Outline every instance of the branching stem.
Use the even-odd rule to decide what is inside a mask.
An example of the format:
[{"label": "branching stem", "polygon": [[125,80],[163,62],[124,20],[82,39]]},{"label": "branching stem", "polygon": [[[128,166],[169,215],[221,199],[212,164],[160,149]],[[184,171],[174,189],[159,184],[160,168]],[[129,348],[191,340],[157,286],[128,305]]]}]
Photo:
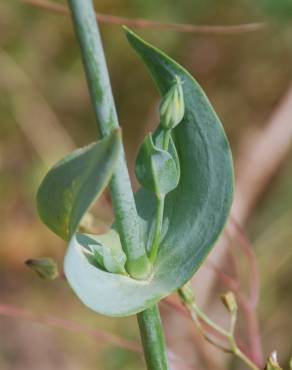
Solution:
[{"label": "branching stem", "polygon": [[[243,361],[249,369],[254,370],[260,370],[241,350],[238,346],[234,335],[237,317],[237,310],[234,310],[231,314],[230,327],[228,331],[218,325],[206,315],[206,313],[199,308],[196,303],[193,295],[191,290],[189,286],[185,286],[178,291],[183,303],[189,311],[194,322],[200,331],[209,342],[218,348],[226,352],[233,353],[237,357]],[[214,341],[203,329],[199,320],[204,323],[227,340],[230,348],[226,348]]]}]

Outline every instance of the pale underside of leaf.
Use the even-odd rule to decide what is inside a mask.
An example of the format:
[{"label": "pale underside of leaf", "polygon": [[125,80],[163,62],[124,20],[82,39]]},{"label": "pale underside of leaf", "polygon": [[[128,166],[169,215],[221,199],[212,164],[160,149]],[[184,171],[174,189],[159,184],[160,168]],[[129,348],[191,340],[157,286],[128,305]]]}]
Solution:
[{"label": "pale underside of leaf", "polygon": [[126,256],[122,248],[120,240],[119,235],[115,230],[109,230],[107,233],[100,235],[83,234],[79,233],[76,234],[76,239],[80,245],[84,246],[84,254],[93,265],[97,267],[102,268],[106,271],[118,274],[126,274],[125,266],[126,260]]}]

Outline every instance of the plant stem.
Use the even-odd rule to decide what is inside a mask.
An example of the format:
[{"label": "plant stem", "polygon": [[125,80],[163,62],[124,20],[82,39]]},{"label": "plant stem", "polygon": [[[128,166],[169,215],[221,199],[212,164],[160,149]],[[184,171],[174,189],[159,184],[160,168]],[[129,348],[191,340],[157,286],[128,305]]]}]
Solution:
[{"label": "plant stem", "polygon": [[162,328],[159,310],[157,305],[153,306],[154,307],[149,308],[142,312],[137,315],[144,351],[145,357],[148,370],[168,370],[169,368],[166,354],[165,349],[165,343]]},{"label": "plant stem", "polygon": [[164,208],[164,204],[165,196],[164,194],[162,195],[157,195],[156,197],[157,201],[157,205],[155,223],[155,229],[154,236],[151,248],[150,256],[149,258],[151,263],[154,263],[156,259],[158,251],[160,240],[162,227]]},{"label": "plant stem", "polygon": [[[196,304],[191,288],[187,285],[178,290],[178,292],[184,304],[191,314],[191,316],[199,329],[208,341],[215,346],[227,352],[233,353],[237,357],[243,361],[246,365],[246,366],[252,370],[260,370],[240,349],[237,344],[234,335],[235,328],[237,316],[237,312],[235,310],[231,315],[231,322],[229,331],[224,329],[218,325],[206,315],[206,313],[199,308]],[[226,349],[216,342],[205,333],[198,319],[198,318],[206,324],[216,332],[226,339],[228,343],[230,348]]]},{"label": "plant stem", "polygon": [[[91,0],[68,0],[72,14],[75,30],[79,41],[88,84],[92,102],[102,136],[106,136],[113,130],[119,127],[107,69],[103,49],[95,16],[93,5]],[[133,277],[140,278],[144,277],[149,273],[150,265],[140,233],[139,219],[138,217],[123,148],[121,149],[120,156],[110,186],[110,190],[113,202],[117,225],[123,248],[127,256],[127,267],[128,271]],[[147,365],[149,370],[168,370],[164,339],[158,308],[154,306],[138,314],[138,320],[142,338]]]},{"label": "plant stem", "polygon": [[232,353],[240,359],[252,370],[260,370],[247,356],[243,353],[237,345],[236,340],[235,342],[234,336],[230,335],[228,339]]},{"label": "plant stem", "polygon": [[[99,126],[100,132],[103,137],[108,135],[119,126],[109,78],[103,49],[98,27],[95,16],[92,0],[69,0],[69,4],[77,37],[79,41],[84,66],[91,98],[94,110]],[[150,265],[141,235],[139,222],[129,175],[125,158],[124,148],[122,148],[120,154],[110,185],[110,191],[116,218],[116,223],[121,240],[122,246],[127,256],[127,269],[130,275],[138,279],[147,277],[150,271]]]},{"label": "plant stem", "polygon": [[[157,206],[155,224],[155,229],[154,236],[151,248],[150,257],[150,263],[154,263],[157,256],[160,240],[162,228],[164,209],[165,198],[165,194],[159,194],[156,194],[157,204]],[[163,132],[163,136],[162,149],[168,152],[168,148],[171,135],[171,131],[170,129],[168,130],[164,130]]]},{"label": "plant stem", "polygon": [[171,135],[171,129],[167,129],[169,130],[164,130],[163,143],[162,149],[167,151],[168,149],[170,139]]}]

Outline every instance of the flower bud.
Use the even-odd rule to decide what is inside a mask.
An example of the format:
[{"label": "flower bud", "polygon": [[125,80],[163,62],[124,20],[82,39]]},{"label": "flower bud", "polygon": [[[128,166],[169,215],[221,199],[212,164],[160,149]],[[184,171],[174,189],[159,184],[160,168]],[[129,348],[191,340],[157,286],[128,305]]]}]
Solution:
[{"label": "flower bud", "polygon": [[159,109],[160,113],[160,120],[161,126],[165,129],[172,129],[178,125],[182,121],[185,111],[184,99],[181,79],[177,76],[175,76],[175,83],[170,89],[164,96],[161,101]]},{"label": "flower bud", "polygon": [[265,369],[266,370],[282,370],[278,362],[276,350],[275,352],[274,350],[268,359]]},{"label": "flower bud", "polygon": [[59,274],[58,269],[57,263],[51,258],[47,257],[42,257],[44,258],[34,259],[28,259],[25,263],[28,267],[35,271],[40,278],[47,280],[53,280],[58,277]]},{"label": "flower bud", "polygon": [[236,299],[233,293],[231,292],[229,292],[221,296],[221,299],[224,305],[230,313],[232,313],[236,312],[238,308],[237,305]]}]

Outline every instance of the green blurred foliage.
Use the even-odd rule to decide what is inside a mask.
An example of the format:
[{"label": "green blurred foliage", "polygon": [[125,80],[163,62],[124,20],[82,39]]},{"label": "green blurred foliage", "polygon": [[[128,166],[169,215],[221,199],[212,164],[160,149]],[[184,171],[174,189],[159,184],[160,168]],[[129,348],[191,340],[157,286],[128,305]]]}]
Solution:
[{"label": "green blurred foliage", "polygon": [[260,0],[259,4],[267,14],[277,20],[291,21],[292,17],[292,2],[289,0]]},{"label": "green blurred foliage", "polygon": [[[63,281],[43,282],[32,275],[23,264],[26,259],[48,255],[57,260],[61,266],[66,245],[41,224],[36,214],[35,203],[35,191],[48,166],[70,151],[72,146],[81,146],[93,141],[98,134],[90,104],[79,54],[69,18],[55,14],[13,0],[0,2],[0,197],[0,233],[1,237],[0,258],[0,286],[1,302],[10,303],[34,312],[54,315],[76,321],[93,328],[99,328],[138,341],[138,333],[135,318],[119,320],[98,316],[83,307]],[[200,35],[158,30],[138,30],[141,35],[161,48],[190,70],[205,90],[224,124],[236,159],[240,151],[241,140],[249,132],[264,127],[275,108],[291,84],[292,74],[292,32],[290,0],[262,0],[258,2],[250,0],[185,0],[179,1],[101,0],[95,2],[97,11],[128,17],[146,18],[154,20],[200,24],[234,24],[262,21],[269,22],[266,29],[252,33],[232,35]],[[277,349],[281,363],[288,362],[292,351],[290,334],[292,330],[291,311],[292,300],[291,205],[292,172],[291,155],[257,207],[248,225],[259,263],[262,283],[262,292],[259,310],[263,341],[266,353]],[[138,355],[123,351],[103,342],[96,342],[82,334],[77,334],[20,320],[0,317],[0,368],[23,370],[47,369],[78,370],[143,369],[144,365]],[[158,94],[141,62],[129,47],[119,26],[102,24],[101,29],[116,102],[130,166],[132,172],[138,146],[146,134],[158,123]],[[102,220],[96,227],[101,228],[110,223],[113,214],[104,200],[94,210]]]}]

